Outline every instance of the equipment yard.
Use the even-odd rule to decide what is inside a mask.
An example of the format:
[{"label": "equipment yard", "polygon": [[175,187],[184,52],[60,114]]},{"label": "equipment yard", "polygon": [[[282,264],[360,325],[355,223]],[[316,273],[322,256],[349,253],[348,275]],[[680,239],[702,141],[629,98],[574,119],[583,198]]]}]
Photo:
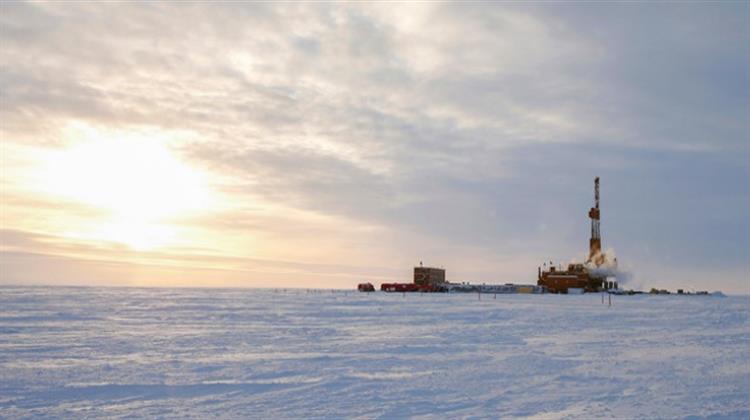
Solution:
[{"label": "equipment yard", "polygon": [[[513,293],[543,293],[548,292],[565,294],[590,292],[618,291],[617,277],[621,274],[617,266],[617,259],[602,250],[600,223],[601,214],[600,207],[600,180],[597,176],[594,181],[594,206],[589,211],[588,215],[591,220],[591,235],[589,241],[589,254],[585,263],[570,263],[564,271],[561,264],[557,267],[551,260],[549,266],[545,263],[537,268],[537,285],[507,283],[503,284],[489,284],[453,283],[446,281],[446,272],[444,268],[424,267],[422,263],[414,269],[413,281],[409,283],[382,283],[380,289],[385,292],[448,292],[508,294]],[[376,290],[371,283],[361,283],[357,286],[359,291],[367,292]]]},{"label": "equipment yard", "polygon": [[475,294],[451,293],[402,294],[285,290],[4,287],[0,293],[0,418],[40,417],[275,418],[385,418],[420,417],[435,418],[488,417],[621,418],[750,417],[750,366],[746,360],[750,335],[750,302],[747,297],[612,296],[612,306],[603,305],[599,294],[569,295],[529,294],[486,296],[480,302]]}]

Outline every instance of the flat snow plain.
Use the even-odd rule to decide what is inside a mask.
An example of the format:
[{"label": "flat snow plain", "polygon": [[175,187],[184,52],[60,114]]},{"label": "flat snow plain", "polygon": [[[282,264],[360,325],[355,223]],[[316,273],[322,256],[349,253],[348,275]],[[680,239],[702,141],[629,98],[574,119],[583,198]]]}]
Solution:
[{"label": "flat snow plain", "polygon": [[473,295],[361,293],[219,289],[53,288],[3,286],[0,290],[0,418],[50,417],[309,418],[313,417],[416,418],[500,418],[523,417],[570,418],[750,418],[750,297],[646,296],[614,296],[612,308],[602,304],[599,294],[576,296],[534,295]]}]

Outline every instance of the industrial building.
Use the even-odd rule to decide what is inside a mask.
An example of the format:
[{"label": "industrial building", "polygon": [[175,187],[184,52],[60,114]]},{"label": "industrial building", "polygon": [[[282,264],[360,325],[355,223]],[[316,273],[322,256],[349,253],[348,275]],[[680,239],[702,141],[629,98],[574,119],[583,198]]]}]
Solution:
[{"label": "industrial building", "polygon": [[430,285],[437,286],[441,285],[446,282],[445,269],[439,268],[427,267],[423,267],[421,263],[419,267],[414,267],[414,271],[413,282],[419,285]]}]

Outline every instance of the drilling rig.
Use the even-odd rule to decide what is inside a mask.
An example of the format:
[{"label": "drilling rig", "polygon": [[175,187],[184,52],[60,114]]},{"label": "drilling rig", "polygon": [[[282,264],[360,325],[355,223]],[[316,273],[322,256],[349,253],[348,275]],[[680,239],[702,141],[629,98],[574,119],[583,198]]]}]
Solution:
[{"label": "drilling rig", "polygon": [[608,281],[608,277],[616,266],[616,260],[609,264],[609,270],[601,269],[607,263],[606,256],[602,252],[600,226],[600,212],[599,177],[596,177],[594,183],[594,207],[590,208],[588,215],[591,220],[591,236],[589,242],[589,255],[585,263],[570,263],[564,271],[563,266],[555,266],[551,261],[548,268],[544,263],[544,270],[539,266],[538,271],[538,285],[546,287],[550,293],[568,293],[569,289],[573,289],[588,292],[593,292],[612,289],[617,289],[617,281]]}]

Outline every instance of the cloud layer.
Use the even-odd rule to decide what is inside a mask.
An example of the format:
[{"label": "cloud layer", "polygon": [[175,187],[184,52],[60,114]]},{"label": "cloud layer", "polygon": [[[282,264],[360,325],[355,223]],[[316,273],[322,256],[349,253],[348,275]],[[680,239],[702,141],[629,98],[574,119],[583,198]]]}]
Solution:
[{"label": "cloud layer", "polygon": [[[34,170],[22,153],[67,149],[71,140],[63,134],[72,122],[102,129],[170,135],[169,148],[187,164],[212,176],[211,186],[223,199],[222,209],[174,221],[193,233],[181,246],[238,258],[366,268],[372,276],[394,276],[420,260],[447,267],[456,280],[533,282],[538,261],[571,259],[585,250],[592,178],[603,177],[603,239],[637,275],[655,284],[680,285],[695,272],[695,287],[710,288],[699,279],[707,272],[723,272],[717,287],[750,293],[743,279],[750,241],[749,151],[750,45],[747,3],[710,4],[500,4],[194,4],[133,3],[57,5],[53,3],[8,3],[0,15],[3,166],[4,229],[36,238],[41,234],[66,239],[66,230],[31,220],[33,215],[78,215],[76,207],[35,205],[30,201],[57,200],[31,193],[16,180]],[[38,241],[21,245],[3,240],[5,251],[61,255]],[[340,277],[310,278],[314,284],[349,286],[361,272],[342,268]],[[123,261],[129,258],[90,251],[64,257]],[[267,284],[305,284],[291,277],[268,279]],[[248,275],[248,284],[265,284],[262,275]]]}]

